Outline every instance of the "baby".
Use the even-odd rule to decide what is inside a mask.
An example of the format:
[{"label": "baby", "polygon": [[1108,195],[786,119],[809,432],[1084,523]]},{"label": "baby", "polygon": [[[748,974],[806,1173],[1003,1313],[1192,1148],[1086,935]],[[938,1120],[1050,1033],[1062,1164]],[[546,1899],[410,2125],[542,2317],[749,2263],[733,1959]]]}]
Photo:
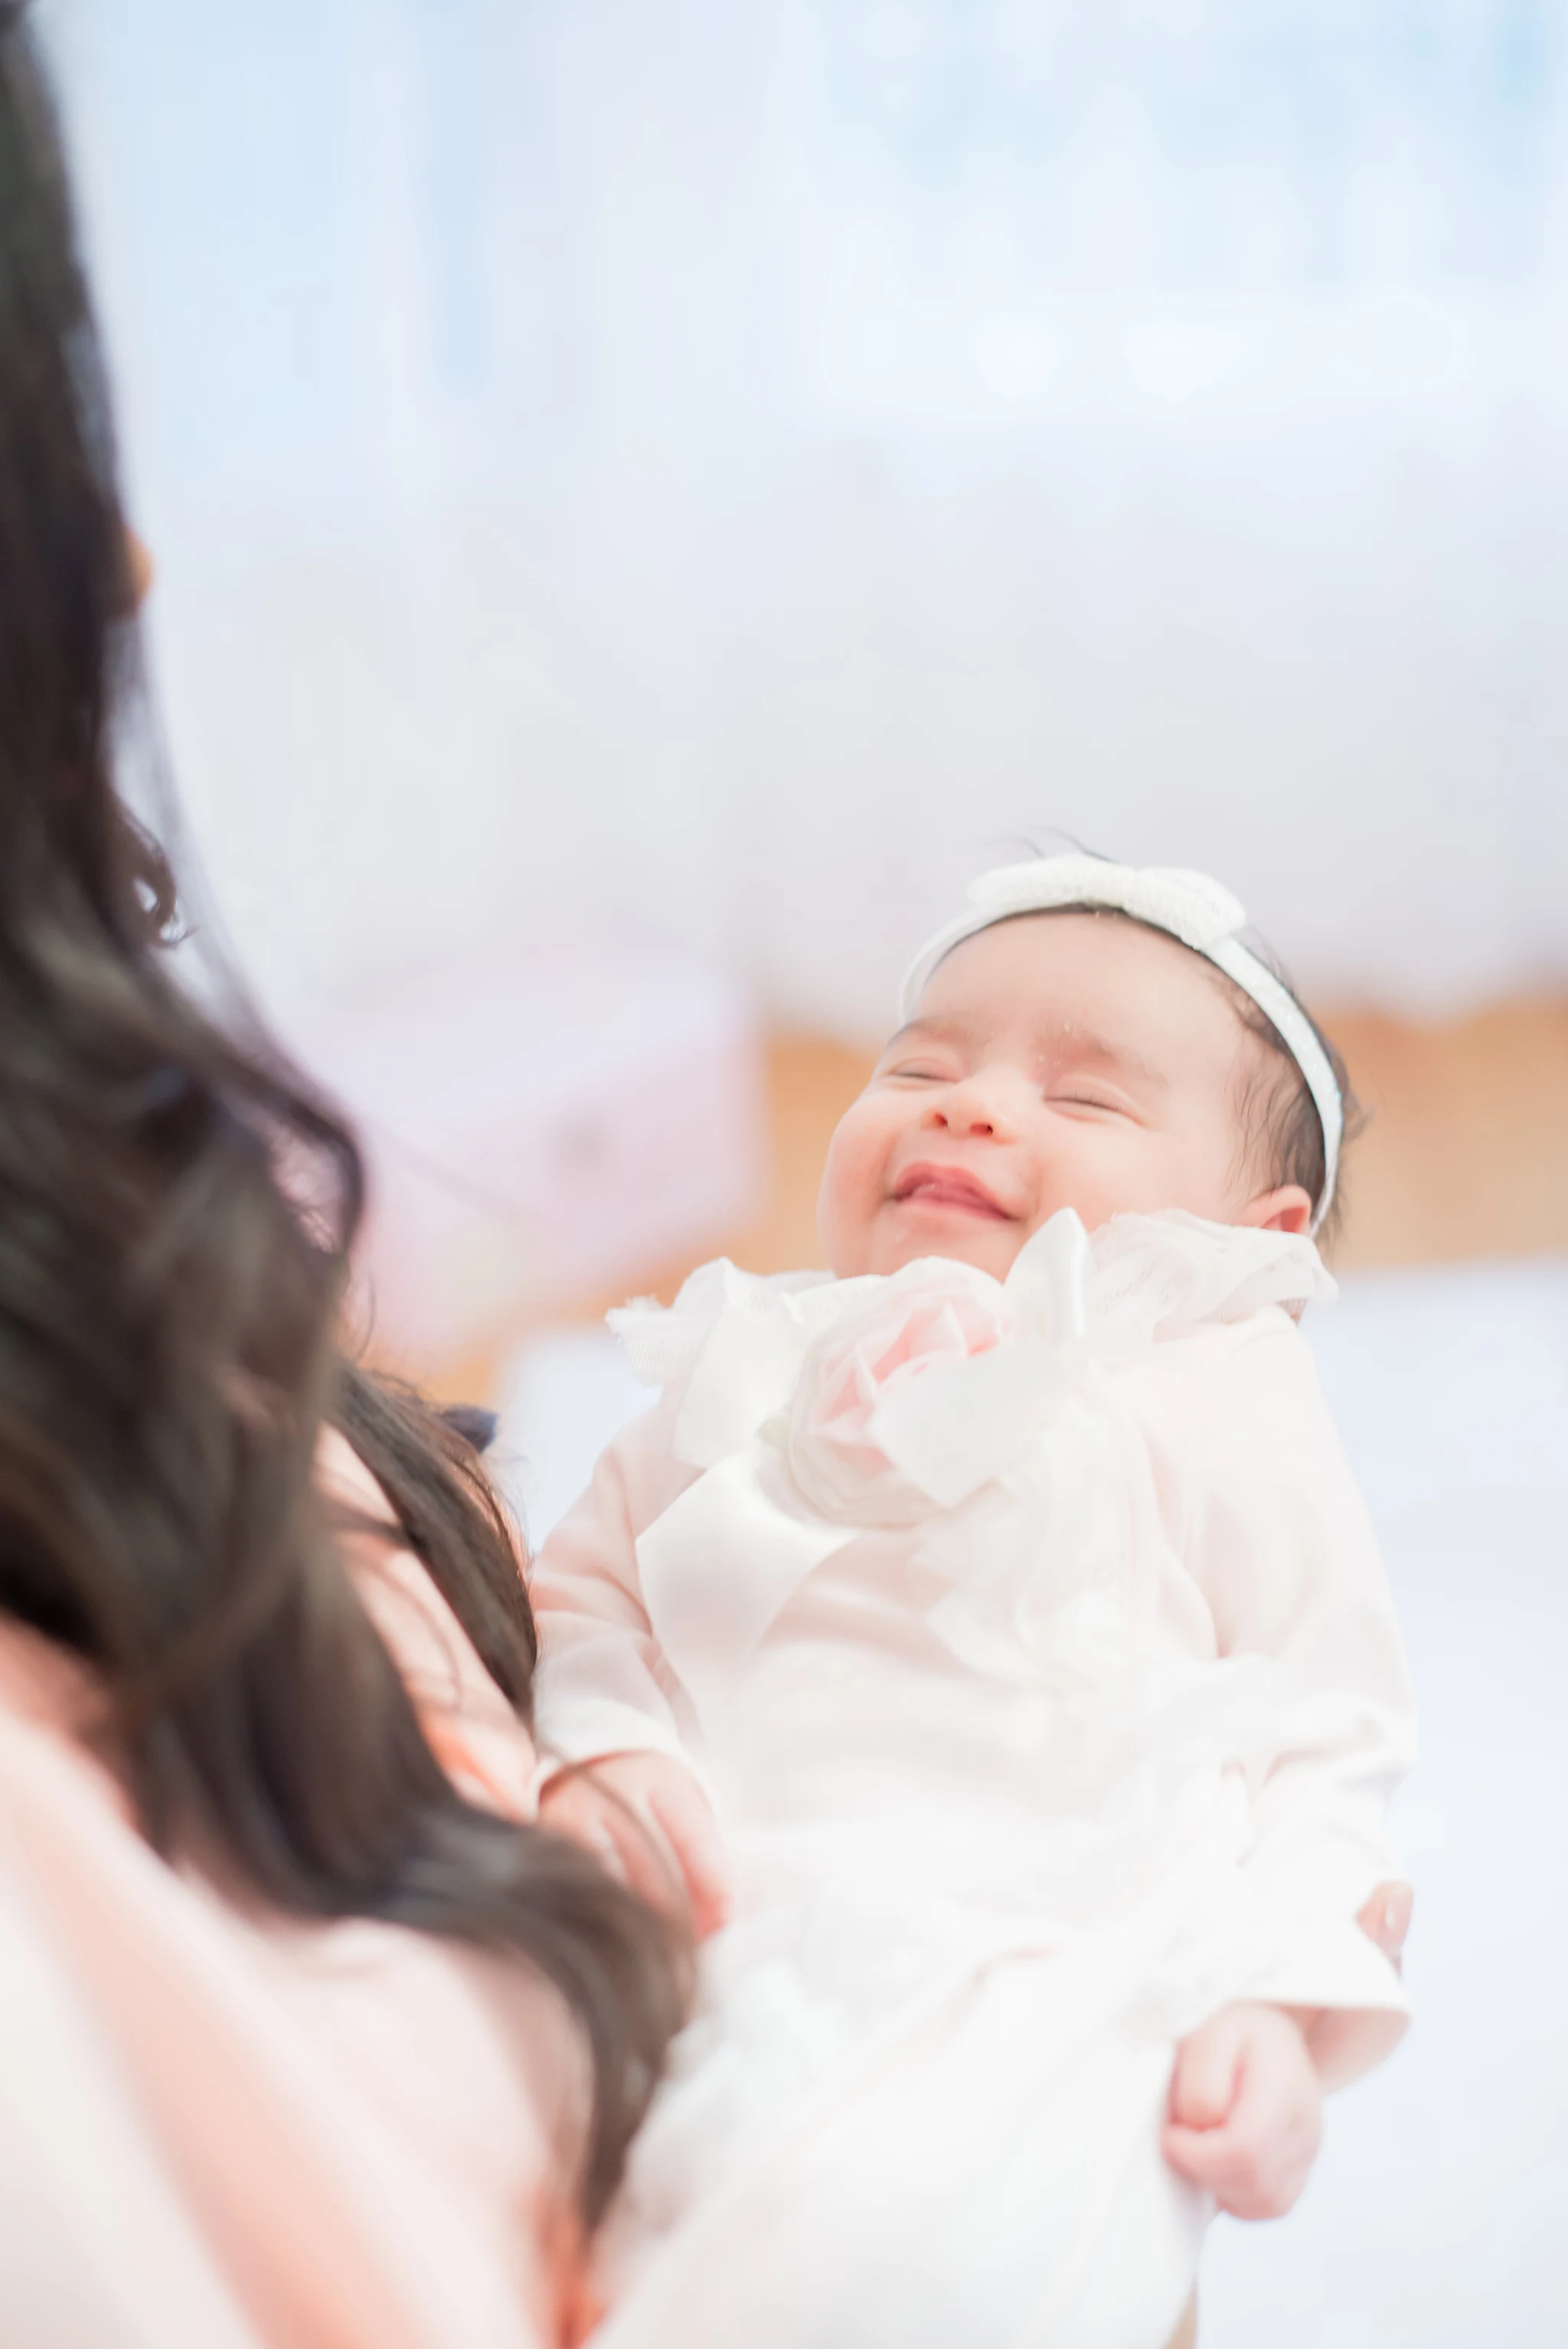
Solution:
[{"label": "baby", "polygon": [[564,1766],[544,1790],[543,1816],[654,1889],[661,1863],[685,1880],[705,1942],[702,2000],[633,2162],[603,2349],[1161,2349],[1188,2296],[1213,2203],[1249,2217],[1289,2208],[1317,2148],[1321,2090],[1377,2062],[1404,2028],[1398,1978],[1353,1919],[1388,1867],[1384,1816],[1414,1745],[1408,1675],[1370,1530],[1319,1394],[1298,1313],[1333,1289],[1310,1238],[1332,1206],[1344,1112],[1332,1061],[1300,1005],[1238,939],[1243,908],[1206,877],[1060,856],[989,874],[909,974],[903,1025],[830,1143],[819,1213],[830,1272],[758,1279],[720,1262],[692,1276],[675,1306],[615,1316],[634,1365],[664,1395],[604,1453],[590,1492],[544,1547],[531,1582],[542,1638],[539,1733]]}]

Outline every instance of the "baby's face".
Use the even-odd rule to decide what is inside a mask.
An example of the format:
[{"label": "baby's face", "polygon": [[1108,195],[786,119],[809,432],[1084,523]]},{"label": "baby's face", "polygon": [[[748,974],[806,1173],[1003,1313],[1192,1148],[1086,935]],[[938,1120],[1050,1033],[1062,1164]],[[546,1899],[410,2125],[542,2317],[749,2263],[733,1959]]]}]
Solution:
[{"label": "baby's face", "polygon": [[1090,1229],[1117,1214],[1181,1208],[1214,1221],[1305,1229],[1312,1205],[1299,1186],[1264,1189],[1250,1165],[1241,1121],[1247,1078],[1266,1049],[1246,1030],[1211,967],[1175,940],[1121,918],[1069,913],[1016,917],[981,932],[954,949],[931,977],[913,1022],[891,1040],[867,1089],[841,1120],[830,1147],[818,1210],[829,1265],[838,1277],[891,1272],[924,1255],[955,1257],[1003,1278],[1029,1236],[1063,1206],[1075,1208]]}]

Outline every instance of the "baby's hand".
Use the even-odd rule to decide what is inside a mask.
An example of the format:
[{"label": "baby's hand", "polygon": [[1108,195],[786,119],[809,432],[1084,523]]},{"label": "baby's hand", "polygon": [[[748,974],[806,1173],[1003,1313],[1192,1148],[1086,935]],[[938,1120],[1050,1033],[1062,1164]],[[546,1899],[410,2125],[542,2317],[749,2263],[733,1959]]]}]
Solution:
[{"label": "baby's hand", "polygon": [[1253,2220],[1284,2216],[1301,2194],[1319,2146],[1322,2092],[1300,2027],[1284,2009],[1238,2002],[1222,2010],[1183,2041],[1178,2049],[1162,2143],[1166,2158],[1181,2177],[1214,2194],[1221,2207],[1238,2218]]},{"label": "baby's hand", "polygon": [[657,1907],[689,1909],[693,1930],[700,1939],[726,1921],[730,1903],[727,1878],[714,1811],[691,1771],[672,1757],[655,1753],[624,1753],[562,1774],[547,1784],[540,1797],[540,1823],[585,1846],[618,1878]]}]

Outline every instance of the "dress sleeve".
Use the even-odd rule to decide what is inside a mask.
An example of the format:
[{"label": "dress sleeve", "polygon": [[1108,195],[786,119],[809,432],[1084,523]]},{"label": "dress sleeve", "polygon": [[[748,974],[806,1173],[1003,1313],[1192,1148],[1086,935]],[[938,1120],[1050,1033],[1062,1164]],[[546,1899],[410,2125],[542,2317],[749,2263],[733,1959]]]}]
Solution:
[{"label": "dress sleeve", "polygon": [[1325,2080],[1336,2085],[1371,2067],[1402,2034],[1407,2007],[1397,1971],[1353,1920],[1374,1888],[1396,1871],[1386,1837],[1388,1806],[1415,1754],[1414,1706],[1403,1649],[1373,1531],[1318,1385],[1309,1347],[1283,1314],[1268,1314],[1229,1353],[1206,1397],[1202,1479],[1190,1561],[1212,1612],[1222,1654],[1267,1659],[1261,1730],[1251,1748],[1249,1844],[1246,1861],[1248,1965],[1235,1995],[1324,2011],[1313,2047]]},{"label": "dress sleeve", "polygon": [[636,1557],[636,1539],[697,1474],[675,1461],[668,1444],[677,1398],[670,1395],[620,1433],[602,1454],[588,1489],[546,1540],[530,1569],[530,1592],[542,1644],[535,1692],[535,1720],[547,1762],[577,1763],[630,1751],[663,1752],[689,1762],[676,1709],[679,1684],[664,1658],[644,1606]]}]

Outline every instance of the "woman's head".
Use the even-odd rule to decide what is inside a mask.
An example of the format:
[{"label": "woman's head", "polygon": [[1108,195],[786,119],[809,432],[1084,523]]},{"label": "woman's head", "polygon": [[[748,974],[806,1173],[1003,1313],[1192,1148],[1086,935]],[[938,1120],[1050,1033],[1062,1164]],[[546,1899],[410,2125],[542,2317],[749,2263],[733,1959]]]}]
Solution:
[{"label": "woman's head", "polygon": [[[0,1598],[79,1629],[78,1643],[126,1671],[169,1638],[182,1610],[206,1615],[218,1566],[150,1579],[131,1556],[158,1517],[165,1559],[175,1561],[209,1506],[260,1474],[275,1542],[294,1505],[285,1499],[333,1380],[328,1319],[362,1187],[353,1137],[278,1058],[239,1044],[185,998],[161,941],[174,911],[168,867],[116,790],[116,743],[140,701],[132,560],[119,492],[108,392],[50,100],[15,11],[0,20],[0,1400],[77,1449],[84,1495],[99,1472],[139,1487],[139,1506],[122,1529],[79,1526],[35,1546],[18,1522],[0,1554]],[[318,1213],[307,1235],[275,1176],[284,1153],[306,1178]],[[158,1432],[179,1426],[189,1454],[179,1463]]]},{"label": "woman's head", "polygon": [[336,1315],[364,1185],[353,1133],[256,1029],[221,1025],[181,989],[162,941],[174,910],[167,869],[115,790],[116,746],[138,700],[133,568],[117,483],[108,398],[50,103],[27,35],[0,0],[0,1609],[72,1646],[94,1666],[105,1700],[104,1731],[155,1842],[204,1854],[261,1897],[299,1915],[370,1915],[516,1952],[556,1984],[590,2037],[597,2091],[583,2198],[601,2206],[678,2013],[670,1936],[583,1857],[463,1803],[436,1764],[397,1674],[349,1582],[314,1478],[323,1418],[346,1428],[497,1680],[527,1715],[533,1631],[512,1548],[469,1453],[411,1402],[375,1386],[339,1354]]},{"label": "woman's head", "polygon": [[73,231],[70,202],[48,97],[14,11],[0,16],[0,899],[7,933],[38,916],[144,926],[149,898],[167,909],[162,866],[123,812],[110,785],[109,740],[117,687],[135,651],[129,616],[136,596],[131,557],[117,487],[112,421],[99,349]]},{"label": "woman's head", "polygon": [[1171,936],[1116,912],[1081,908],[1012,916],[962,938],[930,972],[910,1020],[890,1042],[866,1091],[841,1121],[830,1150],[820,1206],[823,1239],[835,1272],[891,1271],[922,1255],[952,1255],[1003,1277],[1031,1233],[1062,1207],[1074,1207],[1091,1228],[1118,1213],[1181,1208],[1212,1220],[1305,1231],[1322,1187],[1322,1133],[1300,1074],[1249,999],[1212,964]]}]

